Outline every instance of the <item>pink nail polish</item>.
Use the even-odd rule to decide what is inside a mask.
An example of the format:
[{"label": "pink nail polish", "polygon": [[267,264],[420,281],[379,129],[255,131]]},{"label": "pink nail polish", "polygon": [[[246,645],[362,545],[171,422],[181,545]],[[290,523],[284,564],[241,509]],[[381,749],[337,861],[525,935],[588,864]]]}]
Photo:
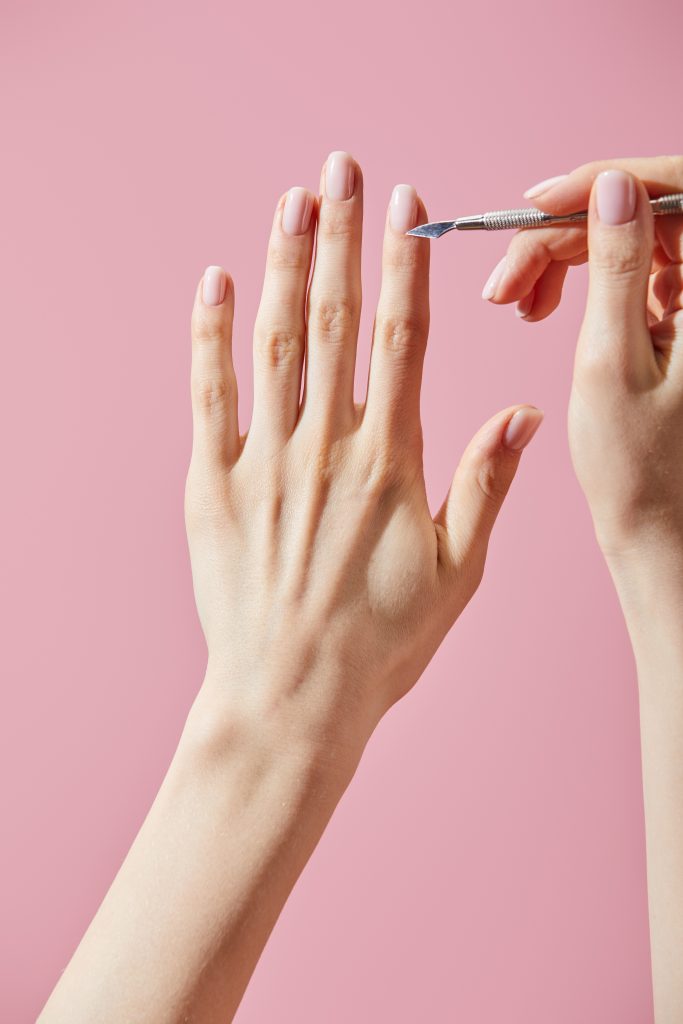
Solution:
[{"label": "pink nail polish", "polygon": [[308,229],[310,224],[313,201],[312,195],[307,189],[300,187],[294,187],[289,190],[285,202],[282,215],[282,228],[285,233],[291,235],[303,235]]},{"label": "pink nail polish", "polygon": [[596,206],[599,219],[605,224],[613,226],[624,224],[632,220],[634,216],[636,207],[636,190],[634,178],[624,171],[615,169],[602,172],[597,178],[596,187]]},{"label": "pink nail polish", "polygon": [[347,152],[337,151],[330,154],[325,164],[325,192],[328,199],[339,201],[348,200],[353,195],[355,182],[355,173],[353,160]]},{"label": "pink nail polish", "polygon": [[543,413],[532,405],[519,410],[513,415],[508,423],[503,436],[503,443],[509,450],[520,451],[529,444],[539,427],[543,419]]},{"label": "pink nail polish", "polygon": [[486,300],[492,299],[495,295],[499,285],[504,275],[506,268],[506,262],[507,258],[505,255],[496,266],[492,272],[485,285],[482,292],[482,298]]},{"label": "pink nail polish", "polygon": [[204,304],[211,306],[217,306],[221,304],[225,298],[227,279],[225,271],[220,266],[210,266],[204,271],[203,281],[202,296]]},{"label": "pink nail polish", "polygon": [[527,316],[531,311],[533,307],[535,296],[534,289],[528,295],[519,300],[516,306],[516,316],[523,318]]},{"label": "pink nail polish", "polygon": [[556,185],[565,180],[570,175],[566,174],[561,174],[544,180],[531,187],[523,193],[525,199],[533,199],[548,191]]},{"label": "pink nail polish", "polygon": [[390,223],[393,230],[400,234],[404,234],[416,226],[417,216],[417,193],[413,186],[405,184],[399,184],[394,188],[390,202]]}]

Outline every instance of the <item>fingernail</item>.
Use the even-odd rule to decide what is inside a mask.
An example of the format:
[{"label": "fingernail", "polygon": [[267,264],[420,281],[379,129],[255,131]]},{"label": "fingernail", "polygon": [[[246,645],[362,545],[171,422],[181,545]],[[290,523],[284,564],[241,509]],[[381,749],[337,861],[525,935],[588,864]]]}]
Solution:
[{"label": "fingernail", "polygon": [[493,270],[484,287],[482,293],[482,299],[489,300],[494,297],[505,271],[507,257],[503,257]]},{"label": "fingernail", "polygon": [[227,279],[225,271],[220,266],[210,266],[204,271],[203,282],[202,297],[205,304],[211,306],[216,306],[221,304],[225,297]]},{"label": "fingernail", "polygon": [[539,427],[543,419],[542,411],[532,406],[528,406],[517,411],[511,418],[504,432],[503,441],[506,447],[514,451],[520,451],[526,447],[532,439]]},{"label": "fingernail", "polygon": [[633,219],[636,207],[636,191],[635,182],[632,176],[621,170],[608,170],[601,173],[597,179],[596,190],[596,202],[598,217],[604,223],[612,226],[627,223]]},{"label": "fingernail", "polygon": [[534,289],[528,295],[519,300],[516,306],[516,315],[521,318],[526,317],[531,311],[534,303],[535,295]]},{"label": "fingernail", "polygon": [[301,235],[307,231],[310,223],[313,199],[311,194],[307,189],[300,187],[294,187],[289,190],[285,202],[282,215],[282,228],[285,233],[291,235]]},{"label": "fingernail", "polygon": [[523,194],[524,198],[531,199],[535,198],[554,187],[569,176],[568,174],[561,174],[544,180],[540,182],[528,189]]},{"label": "fingernail", "polygon": [[390,202],[390,222],[392,229],[398,233],[404,234],[416,226],[417,216],[417,193],[413,186],[405,184],[399,184],[393,190]]},{"label": "fingernail", "polygon": [[330,154],[326,162],[325,173],[325,186],[327,198],[338,201],[347,200],[354,194],[355,173],[353,160],[348,153],[341,151],[336,151]]}]

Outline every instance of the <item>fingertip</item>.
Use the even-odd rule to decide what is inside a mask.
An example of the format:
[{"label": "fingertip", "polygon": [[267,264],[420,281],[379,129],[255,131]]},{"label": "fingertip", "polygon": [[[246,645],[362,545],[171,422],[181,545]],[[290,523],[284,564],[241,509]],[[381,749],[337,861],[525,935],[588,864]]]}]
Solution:
[{"label": "fingertip", "polygon": [[330,153],[324,162],[321,172],[321,193],[326,199],[336,202],[343,202],[361,194],[363,182],[362,170],[359,164],[349,152],[342,150],[335,150]]},{"label": "fingertip", "polygon": [[497,293],[505,275],[507,267],[507,253],[498,263],[494,268],[487,280],[481,294],[482,299],[486,301],[495,301]]},{"label": "fingertip", "polygon": [[535,289],[532,289],[532,291],[517,302],[515,310],[515,313],[518,318],[525,319],[531,315],[535,297]]},{"label": "fingertip", "polygon": [[285,234],[291,236],[302,236],[307,234],[313,223],[317,204],[316,198],[309,189],[299,186],[294,186],[281,198],[278,208],[280,215],[280,226]]},{"label": "fingertip", "polygon": [[226,271],[220,265],[210,265],[204,271],[198,290],[200,299],[205,306],[215,307],[223,304],[232,290],[232,282]]},{"label": "fingertip", "polygon": [[517,409],[508,421],[503,432],[502,441],[503,447],[513,452],[521,452],[531,441],[540,427],[544,417],[543,411],[534,406],[528,405]]},{"label": "fingertip", "polygon": [[393,189],[389,207],[389,225],[394,232],[399,235],[404,235],[419,223],[419,199],[416,189],[411,184],[398,184]]}]

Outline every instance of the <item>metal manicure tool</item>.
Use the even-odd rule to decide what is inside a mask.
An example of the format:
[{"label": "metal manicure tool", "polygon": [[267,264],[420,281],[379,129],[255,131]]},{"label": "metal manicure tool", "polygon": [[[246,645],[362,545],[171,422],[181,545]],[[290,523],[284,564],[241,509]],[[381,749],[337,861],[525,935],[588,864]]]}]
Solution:
[{"label": "metal manicure tool", "polygon": [[[495,211],[477,215],[463,217],[448,221],[433,222],[420,225],[407,232],[408,235],[430,238],[437,238],[453,230],[484,230],[491,231],[508,229],[529,228],[556,225],[568,225],[587,220],[587,211],[581,211],[565,215],[553,215],[532,207],[522,209]],[[672,194],[649,200],[655,215],[683,214],[683,194]]]}]

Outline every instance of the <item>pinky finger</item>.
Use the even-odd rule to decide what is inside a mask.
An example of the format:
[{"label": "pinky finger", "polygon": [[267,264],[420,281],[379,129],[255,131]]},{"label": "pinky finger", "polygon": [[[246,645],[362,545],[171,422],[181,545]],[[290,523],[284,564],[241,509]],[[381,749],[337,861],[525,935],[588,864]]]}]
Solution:
[{"label": "pinky finger", "polygon": [[208,267],[197,288],[192,317],[192,353],[191,386],[193,424],[193,459],[198,458],[205,462],[207,468],[229,467],[238,458],[240,447],[237,412],[237,388],[231,349],[234,306],[234,290],[232,281],[222,267]]},{"label": "pinky finger", "polygon": [[561,300],[563,285],[570,265],[567,261],[551,263],[537,280],[532,293],[519,301],[516,310],[518,316],[528,322],[537,322],[549,316],[558,306]]}]

